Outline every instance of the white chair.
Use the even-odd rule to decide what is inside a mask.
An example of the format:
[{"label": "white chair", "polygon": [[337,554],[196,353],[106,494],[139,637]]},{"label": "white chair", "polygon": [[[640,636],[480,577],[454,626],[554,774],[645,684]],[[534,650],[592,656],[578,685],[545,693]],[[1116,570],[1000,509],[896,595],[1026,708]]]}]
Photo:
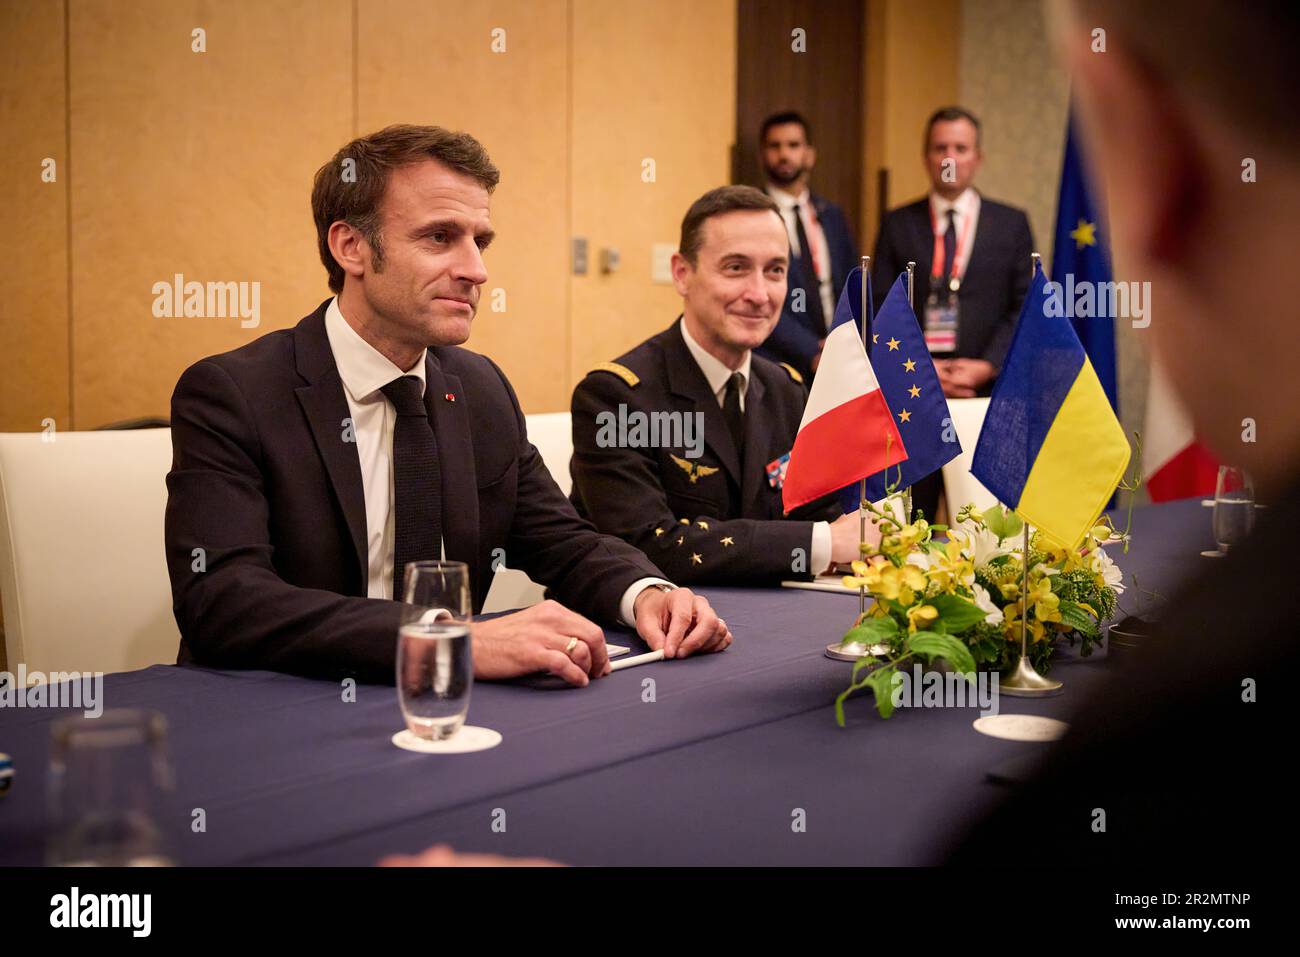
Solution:
[{"label": "white chair", "polygon": [[30,672],[118,672],[175,661],[180,638],[171,609],[171,593],[164,553],[165,476],[171,464],[170,429],[121,431],[0,434],[0,586],[8,670],[15,673],[21,663]]},{"label": "white chair", "polygon": [[[572,453],[571,415],[567,412],[526,415],[526,425],[530,441],[539,451],[548,470],[563,493],[568,496],[572,486],[569,464]],[[497,569],[482,608],[483,613],[495,613],[528,607],[544,600],[545,589],[531,580],[523,571],[502,566]]]},{"label": "white chair", "polygon": [[985,398],[949,399],[948,405],[954,427],[963,451],[942,467],[945,495],[948,506],[948,517],[951,522],[955,517],[956,511],[966,504],[973,503],[981,510],[997,504],[997,498],[969,472],[979,435],[990,400]]},{"label": "white chair", "polygon": [[571,414],[566,412],[526,415],[526,425],[530,441],[536,446],[554,480],[566,496],[570,494],[572,485],[569,465],[573,450],[572,437]]}]

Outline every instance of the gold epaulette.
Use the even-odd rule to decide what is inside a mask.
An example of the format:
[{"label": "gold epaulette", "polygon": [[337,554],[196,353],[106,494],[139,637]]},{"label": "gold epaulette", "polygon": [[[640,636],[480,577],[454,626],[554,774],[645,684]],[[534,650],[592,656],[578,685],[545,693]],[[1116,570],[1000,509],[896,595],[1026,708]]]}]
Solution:
[{"label": "gold epaulette", "polygon": [[783,362],[779,362],[778,364],[787,371],[792,380],[798,383],[803,383],[803,377],[800,372],[787,363]]},{"label": "gold epaulette", "polygon": [[612,362],[605,362],[590,370],[592,372],[609,372],[621,378],[629,387],[634,388],[639,384],[640,380],[638,376],[628,368],[618,363]]}]

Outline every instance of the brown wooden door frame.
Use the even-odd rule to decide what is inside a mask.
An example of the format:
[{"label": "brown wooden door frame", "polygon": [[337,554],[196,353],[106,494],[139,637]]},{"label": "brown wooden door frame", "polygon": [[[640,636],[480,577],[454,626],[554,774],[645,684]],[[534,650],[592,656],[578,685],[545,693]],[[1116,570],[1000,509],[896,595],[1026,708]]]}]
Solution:
[{"label": "brown wooden door frame", "polygon": [[[762,120],[769,114],[793,108],[808,117],[818,158],[811,176],[813,190],[842,206],[861,249],[873,239],[857,235],[862,221],[862,166],[865,161],[862,112],[865,4],[860,0],[737,0],[737,86],[736,141],[733,153],[733,181],[761,186],[764,180],[757,152],[757,136]],[[792,50],[795,29],[804,30],[805,53]]]}]

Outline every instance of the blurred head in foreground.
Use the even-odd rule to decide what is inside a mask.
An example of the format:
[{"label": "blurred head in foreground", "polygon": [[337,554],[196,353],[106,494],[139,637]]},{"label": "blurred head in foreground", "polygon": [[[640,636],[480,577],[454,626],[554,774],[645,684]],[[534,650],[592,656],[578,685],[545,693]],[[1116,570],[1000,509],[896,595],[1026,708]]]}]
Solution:
[{"label": "blurred head in foreground", "polygon": [[1291,370],[1300,337],[1300,308],[1293,290],[1296,227],[1300,220],[1300,134],[1281,104],[1294,88],[1292,59],[1300,36],[1300,11],[1284,0],[1262,0],[1244,7],[1215,0],[1185,0],[1174,10],[1158,0],[1052,0],[1048,8],[1055,42],[1069,72],[1097,182],[1105,186],[1117,279],[1152,282],[1150,344],[1200,433],[1223,461],[1251,469],[1266,499],[1300,476],[1300,377]]}]

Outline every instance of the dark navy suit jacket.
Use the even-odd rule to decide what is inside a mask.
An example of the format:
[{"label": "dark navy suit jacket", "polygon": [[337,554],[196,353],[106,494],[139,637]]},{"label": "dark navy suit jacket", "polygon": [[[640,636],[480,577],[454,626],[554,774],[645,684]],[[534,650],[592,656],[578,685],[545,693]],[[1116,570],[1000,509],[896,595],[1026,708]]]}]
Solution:
[{"label": "dark navy suit jacket", "polygon": [[[966,272],[959,289],[960,319],[956,357],[985,359],[1000,371],[1029,285],[1033,239],[1028,219],[1022,210],[981,197],[978,224]],[[891,211],[882,219],[872,264],[873,297],[877,311],[900,273],[905,271],[908,260],[917,262],[914,278],[914,308],[919,321],[924,321],[934,249],[934,236],[930,220],[929,201],[927,197]],[[980,394],[990,394],[993,385],[991,380]]]},{"label": "dark navy suit jacket", "polygon": [[[818,351],[832,317],[825,316],[825,325],[818,327],[813,313],[807,307],[800,313],[791,310],[794,290],[801,287],[805,290],[805,302],[821,294],[810,259],[804,250],[804,255],[793,259],[790,266],[787,296],[779,322],[765,343],[754,351],[773,361],[787,363],[809,379],[812,374],[811,362]],[[836,204],[816,194],[810,194],[814,210],[826,238],[831,260],[832,303],[836,302],[849,273],[859,262],[856,244],[846,216]]]},{"label": "dark navy suit jacket", "polygon": [[[326,301],[294,327],[270,333],[238,349],[201,360],[183,373],[172,397],[173,465],[169,474],[165,536],[176,618],[182,638],[178,660],[211,667],[269,669],[317,677],[393,683],[400,603],[366,597],[368,576],[364,490],[357,447],[348,430],[349,406],[325,330]],[[599,532],[576,514],[529,441],[516,395],[500,370],[488,358],[458,347],[432,347],[427,353],[425,402],[442,463],[440,499],[446,558],[469,564],[474,610],[479,610],[493,575],[494,549],[503,548],[510,564],[552,588],[558,601],[606,625],[617,623],[622,593],[640,578],[663,575],[639,550]],[[194,549],[203,549],[207,567],[196,571]]]}]

